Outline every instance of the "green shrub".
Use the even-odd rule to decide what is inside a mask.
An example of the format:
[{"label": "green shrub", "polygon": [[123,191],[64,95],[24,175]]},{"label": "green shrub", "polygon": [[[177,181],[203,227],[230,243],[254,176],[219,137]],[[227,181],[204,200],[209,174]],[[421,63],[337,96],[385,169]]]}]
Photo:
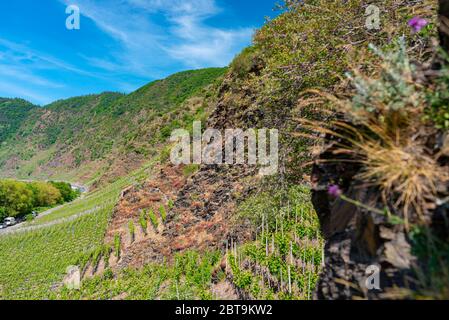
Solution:
[{"label": "green shrub", "polygon": [[128,228],[131,241],[131,243],[134,242],[135,238],[135,226],[133,220],[129,220],[128,224]]},{"label": "green shrub", "polygon": [[103,255],[104,250],[103,246],[101,246],[94,250],[94,251],[92,255],[92,265],[94,272],[97,270],[98,266]]},{"label": "green shrub", "polygon": [[159,208],[160,215],[163,222],[166,222],[167,216],[166,210],[164,206],[162,204]]},{"label": "green shrub", "polygon": [[112,249],[110,245],[107,244],[103,246],[103,251],[102,253],[105,265],[105,268],[108,268],[109,266],[110,254],[111,256]]},{"label": "green shrub", "polygon": [[189,164],[191,165],[186,165],[183,169],[183,173],[185,177],[189,177],[199,170],[200,166],[197,164]]},{"label": "green shrub", "polygon": [[50,207],[55,205],[58,203],[63,203],[64,201],[60,191],[55,187],[51,184],[43,182],[33,182],[27,185],[32,190],[33,194],[33,208],[42,207]]},{"label": "green shrub", "polygon": [[110,268],[106,268],[102,276],[102,279],[105,280],[110,280],[114,278],[114,274],[112,270]]},{"label": "green shrub", "polygon": [[435,87],[429,88],[426,95],[426,99],[429,106],[426,110],[426,115],[425,119],[430,120],[435,124],[436,128],[441,129],[449,129],[449,68],[445,65],[439,77],[435,81]]},{"label": "green shrub", "polygon": [[52,207],[59,203],[62,203],[73,200],[78,194],[72,190],[69,184],[64,183],[30,182],[24,182],[12,180],[0,180],[0,221],[9,216],[15,217],[20,216],[26,216],[39,208]]},{"label": "green shrub", "polygon": [[161,163],[165,163],[169,161],[171,154],[171,147],[172,146],[168,145],[167,146],[163,148],[160,154],[160,161]]},{"label": "green shrub", "polygon": [[70,202],[77,198],[80,194],[80,192],[76,190],[73,190],[71,185],[70,183],[62,182],[57,182],[51,181],[49,183],[59,190],[61,194],[62,200],[61,198],[61,203],[66,202]]},{"label": "green shrub", "polygon": [[151,222],[155,230],[157,231],[159,225],[158,220],[156,215],[152,209],[151,208],[148,212],[148,215]]},{"label": "green shrub", "polygon": [[27,184],[23,182],[8,180],[0,180],[0,206],[2,214],[13,217],[22,216],[31,213],[35,200],[33,191],[29,188]]},{"label": "green shrub", "polygon": [[115,255],[118,260],[120,259],[121,249],[121,235],[118,233],[117,232],[114,236],[114,247]]},{"label": "green shrub", "polygon": [[0,207],[0,223],[3,222],[4,219],[8,217],[8,215],[7,211],[5,207]]},{"label": "green shrub", "polygon": [[168,202],[167,207],[168,205],[169,210],[172,210],[174,207],[174,202],[171,198]]},{"label": "green shrub", "polygon": [[242,77],[249,73],[252,68],[257,61],[256,61],[259,55],[256,51],[255,47],[251,46],[246,48],[232,61],[231,66],[231,71],[239,77]]},{"label": "green shrub", "polygon": [[142,211],[139,218],[139,223],[145,235],[147,234],[147,228],[148,226],[146,214],[144,210],[142,210]]},{"label": "green shrub", "polygon": [[382,59],[382,66],[380,76],[376,78],[369,77],[359,74],[355,77],[349,74],[347,75],[352,81],[357,91],[352,100],[352,106],[355,112],[359,109],[363,109],[369,112],[378,112],[384,115],[403,110],[407,108],[416,108],[422,105],[423,101],[423,96],[416,86],[413,79],[415,68],[411,63],[407,51],[405,39],[402,36],[395,44],[395,50],[384,52],[375,46],[370,46],[374,53]]}]

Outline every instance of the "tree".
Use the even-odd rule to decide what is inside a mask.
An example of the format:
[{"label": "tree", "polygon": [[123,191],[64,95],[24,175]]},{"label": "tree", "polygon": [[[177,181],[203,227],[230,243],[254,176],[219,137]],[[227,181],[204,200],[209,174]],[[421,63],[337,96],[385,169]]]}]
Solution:
[{"label": "tree", "polygon": [[62,183],[58,184],[62,191],[51,183],[41,182],[35,182],[27,183],[10,180],[0,180],[0,221],[9,216],[14,217],[21,216],[25,216],[31,213],[33,209],[40,207],[47,207],[56,205],[58,203],[63,203],[64,201],[63,193],[67,200],[76,197],[76,192],[71,189],[70,184]]},{"label": "tree", "polygon": [[78,197],[79,196],[79,192],[75,190],[73,190],[70,184],[65,182],[53,182],[53,181],[49,183],[59,190],[61,194],[61,199],[60,203],[68,202],[72,201]]},{"label": "tree", "polygon": [[33,193],[28,187],[26,183],[15,181],[5,180],[0,182],[0,207],[1,215],[15,217],[21,215],[25,215],[31,212],[33,207]]},{"label": "tree", "polygon": [[6,210],[6,208],[5,207],[1,207],[0,205],[0,223],[7,217],[8,217]]},{"label": "tree", "polygon": [[34,182],[29,184],[29,188],[33,191],[33,207],[42,207],[53,206],[62,201],[62,196],[60,190],[56,188],[51,184],[43,182]]}]

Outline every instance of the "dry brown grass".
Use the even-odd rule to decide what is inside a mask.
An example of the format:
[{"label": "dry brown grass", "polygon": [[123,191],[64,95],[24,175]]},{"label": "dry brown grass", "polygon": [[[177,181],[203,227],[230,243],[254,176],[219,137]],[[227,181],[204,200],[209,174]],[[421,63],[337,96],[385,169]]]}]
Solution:
[{"label": "dry brown grass", "polygon": [[[449,175],[443,167],[439,166],[436,156],[430,155],[419,136],[410,135],[410,129],[391,131],[391,127],[383,122],[375,122],[373,116],[368,122],[356,126],[340,121],[333,121],[329,123],[299,119],[303,129],[324,135],[329,135],[335,137],[335,145],[334,152],[336,159],[327,161],[339,161],[358,162],[362,165],[362,169],[356,178],[364,182],[366,186],[378,187],[381,191],[385,204],[390,203],[393,199],[395,208],[401,208],[407,229],[409,224],[410,212],[414,212],[419,222],[423,217],[423,210],[428,202],[435,202],[438,183],[449,180]],[[346,161],[336,155],[347,155]],[[312,138],[313,135],[300,133]]]},{"label": "dry brown grass", "polygon": [[394,195],[398,195],[398,199],[396,200],[395,207],[402,207],[406,223],[408,228],[409,215],[410,209],[414,210],[422,219],[423,209],[427,201],[436,199],[437,188],[437,184],[443,179],[447,180],[447,174],[443,168],[439,166],[436,160],[430,156],[426,154],[425,147],[418,142],[409,141],[406,145],[397,145],[393,141],[383,140],[383,145],[377,141],[367,141],[357,146],[358,150],[364,156],[363,165],[363,171],[356,177],[364,181],[369,181],[380,188],[385,202]]}]

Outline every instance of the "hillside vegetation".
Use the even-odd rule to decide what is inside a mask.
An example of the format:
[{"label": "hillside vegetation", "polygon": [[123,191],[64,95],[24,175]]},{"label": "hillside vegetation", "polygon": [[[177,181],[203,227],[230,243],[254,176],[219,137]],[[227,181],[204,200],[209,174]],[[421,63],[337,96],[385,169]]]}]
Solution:
[{"label": "hillside vegetation", "polygon": [[3,221],[7,217],[16,217],[23,218],[31,214],[32,212],[41,208],[50,207],[74,200],[79,194],[79,192],[72,189],[70,184],[62,182],[25,182],[9,180],[0,180],[0,221]]},{"label": "hillside vegetation", "polygon": [[[381,10],[381,30],[366,29],[366,1],[293,0],[284,2],[278,17],[268,22],[254,34],[253,45],[246,49],[225,69],[209,69],[186,72],[152,83],[128,95],[110,93],[70,99],[31,111],[0,149],[1,175],[23,176],[58,176],[86,181],[95,187],[92,193],[57,210],[13,234],[0,237],[0,298],[103,299],[314,299],[445,298],[448,292],[447,247],[448,173],[447,104],[447,60],[433,44],[437,42],[436,0],[385,0],[378,4]],[[193,120],[201,120],[211,128],[277,128],[280,134],[280,161],[278,175],[259,177],[256,165],[199,165],[173,166],[168,159],[171,146],[167,141],[173,128],[191,129]],[[79,291],[65,288],[63,282],[66,268],[72,264],[80,268],[83,282]],[[364,288],[366,269],[372,265],[380,268],[382,291]],[[427,23],[418,30],[409,22],[419,15]]]},{"label": "hillside vegetation", "polygon": [[39,178],[58,178],[72,181],[77,180],[94,182],[107,172],[106,181],[121,176],[139,167],[150,157],[155,155],[157,145],[165,141],[172,129],[177,128],[192,116],[189,109],[197,108],[184,104],[188,99],[198,96],[191,104],[201,104],[202,99],[208,95],[209,88],[226,70],[217,68],[183,72],[160,81],[155,81],[128,95],[116,93],[105,93],[61,100],[40,108],[29,106],[26,114],[24,107],[19,105],[0,109],[0,123],[5,118],[14,122],[8,131],[0,131],[5,138],[0,149],[0,171],[2,177]]},{"label": "hillside vegetation", "polygon": [[12,99],[0,98],[0,145],[4,146],[6,140],[14,136],[21,125],[26,119],[29,115],[31,110],[38,108],[30,103],[24,100],[20,99]]}]

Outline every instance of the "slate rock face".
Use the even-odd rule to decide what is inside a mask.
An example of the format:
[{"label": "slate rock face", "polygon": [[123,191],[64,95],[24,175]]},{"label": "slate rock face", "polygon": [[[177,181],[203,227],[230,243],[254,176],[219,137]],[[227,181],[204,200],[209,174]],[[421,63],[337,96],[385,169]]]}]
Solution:
[{"label": "slate rock face", "polygon": [[439,34],[441,46],[447,51],[449,51],[449,0],[439,0],[439,20],[440,24],[439,29]]},{"label": "slate rock face", "polygon": [[[418,284],[415,269],[425,270],[426,262],[413,255],[412,242],[404,224],[395,223],[385,214],[378,214],[377,210],[381,210],[387,205],[394,215],[401,215],[400,209],[395,204],[395,195],[388,194],[389,199],[384,199],[378,189],[367,186],[367,183],[356,179],[361,167],[350,158],[342,159],[343,155],[336,153],[335,138],[328,136],[324,140],[328,147],[319,155],[318,160],[314,166],[311,179],[313,188],[312,201],[320,219],[323,236],[326,240],[325,255],[325,266],[314,296],[319,299],[353,299],[362,298],[366,299],[405,298],[401,293],[417,289]],[[443,180],[435,186],[438,195],[423,206],[419,219],[426,227],[430,234],[441,242],[449,243],[449,183]],[[439,166],[449,166],[449,135],[426,128],[428,131],[426,144],[429,154],[438,155]],[[439,33],[441,46],[449,52],[449,0],[439,0]],[[442,67],[443,61],[436,56],[430,65],[417,65],[418,72],[416,81],[425,84],[433,79],[426,74],[433,74]],[[345,196],[362,205],[356,205],[329,196],[327,190],[330,184],[338,184]],[[374,266],[379,270],[380,290],[369,289],[365,282],[371,274],[369,266]],[[417,212],[410,212],[409,217],[417,223]],[[376,210],[367,210],[367,206]]]},{"label": "slate rock face", "polygon": [[[315,298],[320,299],[377,299],[386,298],[392,295],[392,289],[400,288],[415,289],[409,281],[413,274],[412,267],[416,259],[411,253],[411,248],[404,225],[394,225],[385,214],[378,213],[384,208],[381,192],[377,188],[367,187],[366,183],[357,179],[358,174],[362,168],[360,163],[337,151],[338,147],[338,140],[331,136],[325,136],[325,142],[327,146],[319,156],[313,168],[311,177],[312,187],[312,201],[321,223],[322,234],[326,241],[325,252],[325,266],[316,289]],[[345,196],[362,205],[356,205],[340,198],[336,198],[328,194],[329,185],[338,184]],[[371,289],[366,283],[374,268],[379,271],[379,285],[381,290]],[[367,207],[375,210],[368,210]]]},{"label": "slate rock face", "polygon": [[[354,299],[359,298],[378,299],[387,297],[391,294],[390,289],[397,288],[413,289],[412,284],[408,282],[408,278],[412,276],[412,265],[416,259],[411,253],[411,246],[408,241],[404,226],[392,225],[386,216],[366,210],[341,199],[335,199],[328,195],[327,186],[332,181],[338,181],[340,174],[345,175],[346,181],[342,187],[344,192],[347,197],[374,208],[379,202],[379,191],[367,189],[358,181],[354,177],[357,171],[355,165],[348,165],[349,168],[336,168],[335,165],[321,164],[316,164],[312,174],[313,194],[312,200],[320,219],[322,233],[326,240],[325,253],[325,266],[315,293],[316,299]],[[370,290],[366,283],[367,279],[372,273],[370,268],[374,268],[379,271],[380,290],[374,289]],[[322,154],[321,158],[329,156],[333,153],[329,150]],[[353,181],[349,178],[352,171]]]},{"label": "slate rock face", "polygon": [[[389,193],[385,200],[380,190],[357,179],[361,166],[349,158],[340,158],[338,162],[330,161],[343,156],[336,151],[335,138],[329,136],[324,138],[328,147],[320,154],[312,171],[312,201],[321,223],[321,231],[326,241],[325,252],[325,266],[314,296],[319,299],[393,299],[407,297],[410,292],[416,291],[419,284],[415,270],[426,270],[426,261],[414,255],[413,244],[404,223],[397,223],[381,211],[388,205],[392,217],[403,215],[403,208],[397,207],[395,195]],[[422,212],[419,216],[413,209],[409,214],[410,223],[425,225],[430,234],[440,242],[449,243],[449,183],[443,179],[436,186],[437,196],[422,207]],[[448,167],[449,141],[446,135],[436,132],[429,134],[428,151],[434,154],[440,154],[439,165]],[[372,275],[373,266],[379,270],[380,290],[370,289],[366,284],[368,277]],[[334,184],[338,184],[348,201],[328,195],[328,187]]]}]

